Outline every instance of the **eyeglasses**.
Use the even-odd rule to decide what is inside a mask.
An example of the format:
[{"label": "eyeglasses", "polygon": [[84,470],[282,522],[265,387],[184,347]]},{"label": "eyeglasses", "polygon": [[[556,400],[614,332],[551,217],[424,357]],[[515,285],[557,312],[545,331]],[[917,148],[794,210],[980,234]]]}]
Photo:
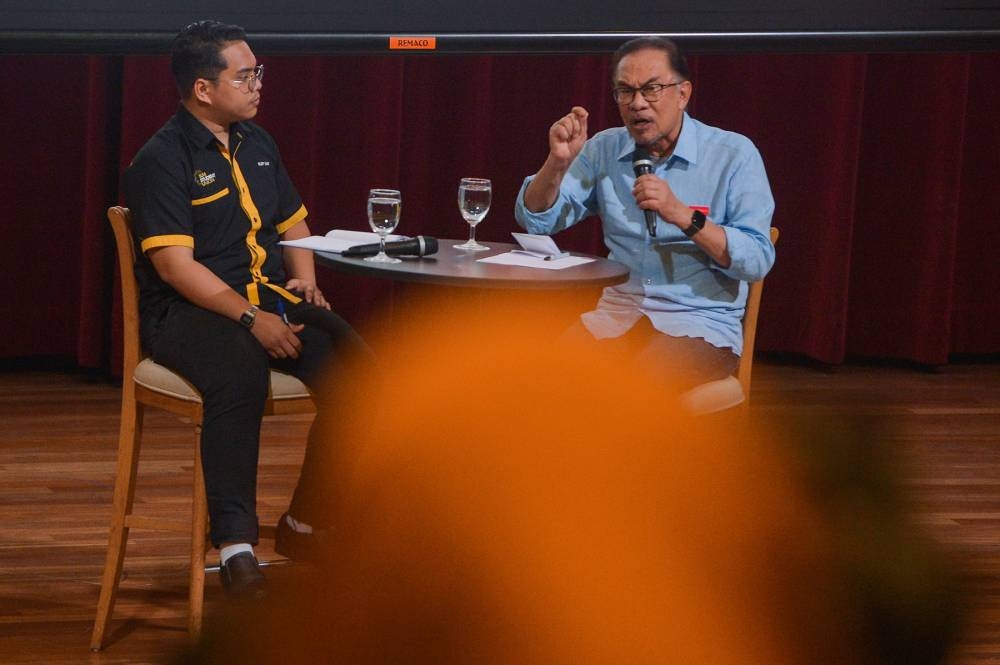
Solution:
[{"label": "eyeglasses", "polygon": [[625,86],[621,86],[613,88],[612,93],[614,100],[619,104],[628,104],[632,102],[637,92],[641,94],[644,100],[651,102],[659,100],[665,90],[673,86],[681,85],[684,81],[678,81],[666,84],[654,83],[648,83],[640,88],[636,88]]},{"label": "eyeglasses", "polygon": [[[254,91],[258,86],[258,82],[262,80],[264,73],[264,64],[259,64],[249,73],[238,79],[225,79],[236,88],[241,88],[245,87],[247,91]],[[218,77],[206,80],[218,81]]]}]

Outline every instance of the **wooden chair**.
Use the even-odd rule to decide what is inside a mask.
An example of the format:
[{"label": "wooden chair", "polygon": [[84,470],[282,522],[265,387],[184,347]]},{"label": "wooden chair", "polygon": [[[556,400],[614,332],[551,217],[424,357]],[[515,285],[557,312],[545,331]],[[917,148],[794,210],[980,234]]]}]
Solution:
[{"label": "wooden chair", "polygon": [[[206,498],[200,452],[200,440],[203,413],[201,395],[183,377],[144,356],[140,346],[138,323],[138,289],[134,271],[135,252],[129,211],[121,206],[108,209],[108,217],[115,235],[122,291],[124,352],[120,434],[109,543],[95,622],[91,640],[91,649],[97,651],[103,648],[106,629],[112,615],[122,571],[129,529],[141,528],[191,533],[188,630],[193,640],[199,637],[202,620],[206,552],[210,546],[207,541],[208,521]],[[144,412],[146,406],[156,407],[190,420],[194,429],[194,471],[192,481],[193,507],[191,520],[171,520],[133,514],[133,502],[135,491]],[[272,370],[270,380],[270,393],[264,415],[276,415],[314,413],[315,409],[307,387],[293,376]]]},{"label": "wooden chair", "polygon": [[[744,317],[742,322],[743,334],[743,351],[734,375],[726,378],[708,382],[695,387],[682,394],[680,399],[683,409],[695,415],[708,415],[739,407],[748,409],[757,323],[763,287],[763,279],[750,284]],[[776,245],[779,235],[779,229],[772,227],[770,231],[771,242]]]}]

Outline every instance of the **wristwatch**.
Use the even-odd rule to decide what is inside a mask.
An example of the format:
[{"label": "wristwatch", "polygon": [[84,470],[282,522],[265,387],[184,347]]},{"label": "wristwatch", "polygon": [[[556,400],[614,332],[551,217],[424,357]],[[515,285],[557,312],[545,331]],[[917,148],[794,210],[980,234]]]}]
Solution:
[{"label": "wristwatch", "polygon": [[254,325],[258,309],[257,305],[253,305],[241,315],[239,322],[248,329],[251,329]]},{"label": "wristwatch", "polygon": [[693,211],[689,227],[683,229],[683,233],[689,238],[691,238],[704,228],[706,217],[702,211],[695,209]]}]

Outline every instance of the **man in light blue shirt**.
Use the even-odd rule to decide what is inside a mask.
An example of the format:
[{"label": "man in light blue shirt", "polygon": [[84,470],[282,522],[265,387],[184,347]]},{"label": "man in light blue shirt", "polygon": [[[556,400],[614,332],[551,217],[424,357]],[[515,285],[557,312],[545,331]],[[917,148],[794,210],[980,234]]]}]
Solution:
[{"label": "man in light blue shirt", "polygon": [[[516,219],[528,232],[551,235],[595,214],[601,217],[610,258],[631,267],[629,282],[605,289],[596,309],[581,316],[581,325],[603,344],[625,348],[639,364],[665,365],[679,389],[732,374],[742,351],[741,324],[749,283],[763,278],[774,263],[774,249],[768,237],[774,203],[760,154],[747,137],[708,126],[690,117],[685,110],[693,90],[686,62],[674,42],[656,36],[630,40],[616,51],[612,64],[613,93],[625,126],[603,131],[587,140],[587,110],[577,107],[549,128],[549,155],[538,173],[525,179],[515,206]],[[645,149],[653,162],[652,172],[636,177],[633,167],[637,146]],[[647,230],[646,211],[653,212],[654,237]]]}]

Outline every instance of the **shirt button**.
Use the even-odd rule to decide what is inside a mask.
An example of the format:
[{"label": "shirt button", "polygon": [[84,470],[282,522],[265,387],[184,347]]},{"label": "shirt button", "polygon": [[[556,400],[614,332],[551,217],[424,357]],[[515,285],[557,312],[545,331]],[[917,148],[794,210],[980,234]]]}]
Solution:
[{"label": "shirt button", "polygon": [[652,281],[650,278],[646,278],[644,281],[645,285],[652,285]]}]

